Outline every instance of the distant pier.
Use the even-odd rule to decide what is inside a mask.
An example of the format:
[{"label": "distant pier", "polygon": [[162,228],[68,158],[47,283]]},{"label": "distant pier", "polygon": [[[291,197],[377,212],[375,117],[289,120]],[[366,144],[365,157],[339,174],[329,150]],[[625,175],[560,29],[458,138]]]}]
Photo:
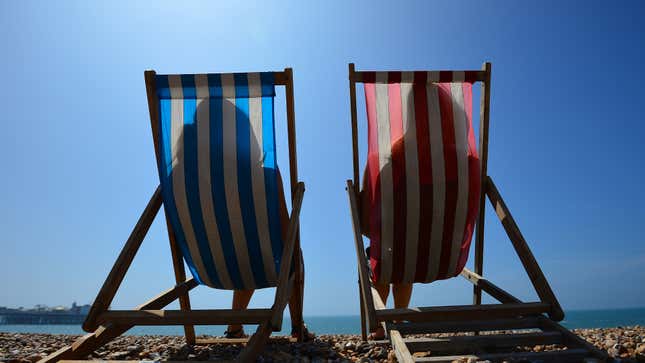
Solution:
[{"label": "distant pier", "polygon": [[35,324],[44,324],[48,325],[57,324],[73,324],[75,325],[82,324],[91,306],[85,305],[80,306],[75,303],[69,308],[61,306],[51,308],[44,305],[36,305],[34,309],[12,308],[0,307],[0,325]]},{"label": "distant pier", "polygon": [[81,314],[50,312],[20,312],[18,313],[4,314],[0,312],[0,325],[17,324],[82,324],[86,315]]}]

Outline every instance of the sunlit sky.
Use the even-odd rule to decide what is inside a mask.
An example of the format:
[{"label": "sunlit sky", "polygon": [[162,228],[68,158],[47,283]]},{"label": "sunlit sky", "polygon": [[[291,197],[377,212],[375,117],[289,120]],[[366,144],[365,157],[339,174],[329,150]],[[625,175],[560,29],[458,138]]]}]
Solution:
[{"label": "sunlit sky", "polygon": [[[0,64],[3,85],[0,89],[3,168],[0,180],[0,307],[91,303],[135,222],[158,183],[143,77],[145,68],[164,73],[198,73],[294,69],[299,173],[307,188],[301,218],[301,235],[306,268],[305,315],[358,314],[356,261],[344,182],[352,176],[350,115],[347,64],[353,61],[358,69],[479,69],[484,61],[493,62],[489,170],[565,309],[645,306],[645,246],[641,229],[645,215],[643,138],[645,134],[644,48],[645,14],[642,2],[558,1],[525,2],[435,1],[399,2],[353,1],[293,2],[169,2],[4,1],[0,3]],[[112,306],[122,308],[133,307],[174,284],[164,219],[157,217]],[[493,212],[488,207],[484,275],[524,300],[536,299],[531,285]],[[473,288],[461,278],[414,288],[412,305],[470,303]],[[194,308],[229,307],[231,292],[200,287],[191,296]],[[285,175],[288,169],[283,89],[276,99],[278,162]],[[358,87],[361,159],[366,159],[366,133],[362,87]],[[257,293],[252,306],[271,306],[273,289]]]}]

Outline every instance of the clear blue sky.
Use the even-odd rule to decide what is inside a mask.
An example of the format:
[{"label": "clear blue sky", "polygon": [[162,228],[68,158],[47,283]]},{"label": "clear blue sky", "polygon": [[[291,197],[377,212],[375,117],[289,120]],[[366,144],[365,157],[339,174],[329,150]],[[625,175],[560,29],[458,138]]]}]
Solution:
[{"label": "clear blue sky", "polygon": [[[0,92],[3,168],[0,180],[0,306],[91,303],[149,197],[158,183],[142,72],[150,67],[162,73],[185,73],[277,70],[294,67],[299,171],[307,186],[302,216],[302,243],[306,264],[305,315],[358,314],[356,263],[344,181],[352,175],[347,62],[354,61],[359,69],[478,69],[485,60],[493,63],[489,174],[493,176],[565,309],[645,306],[645,246],[641,229],[645,215],[643,138],[645,134],[644,9],[641,2],[544,1],[538,2],[392,2],[300,1],[243,5],[208,2],[58,2],[0,2],[0,67],[3,76]],[[113,305],[120,308],[132,307],[174,283],[163,217],[156,219]],[[490,207],[486,232],[485,274],[523,299],[535,298],[530,284]],[[422,305],[470,302],[471,286],[461,278],[416,288],[412,303]],[[194,307],[228,307],[231,294],[201,287],[192,295]],[[288,166],[284,112],[278,112],[279,163],[286,172]],[[271,304],[271,291],[263,291],[252,301],[255,306]],[[362,160],[366,151],[365,128],[361,126]],[[364,104],[359,102],[359,112],[364,122]]]}]

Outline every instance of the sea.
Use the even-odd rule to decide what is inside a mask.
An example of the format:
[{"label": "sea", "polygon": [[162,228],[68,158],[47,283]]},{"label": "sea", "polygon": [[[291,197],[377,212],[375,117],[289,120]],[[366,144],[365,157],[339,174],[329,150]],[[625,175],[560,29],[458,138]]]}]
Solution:
[{"label": "sea", "polygon": [[[645,308],[630,308],[628,309],[579,310],[566,311],[566,319],[560,323],[569,329],[584,328],[622,327],[638,325],[645,326]],[[360,334],[360,316],[308,316],[305,320],[309,330],[317,334]],[[59,334],[85,334],[79,325],[0,325],[0,332],[38,333]],[[183,328],[179,326],[141,326],[130,329],[126,334],[135,335],[183,335]],[[215,335],[222,335],[226,327],[218,326],[195,326],[196,334]],[[277,335],[285,335],[290,333],[290,321],[286,316],[283,323],[283,330]],[[251,333],[256,329],[252,326],[245,326],[246,333]]]}]

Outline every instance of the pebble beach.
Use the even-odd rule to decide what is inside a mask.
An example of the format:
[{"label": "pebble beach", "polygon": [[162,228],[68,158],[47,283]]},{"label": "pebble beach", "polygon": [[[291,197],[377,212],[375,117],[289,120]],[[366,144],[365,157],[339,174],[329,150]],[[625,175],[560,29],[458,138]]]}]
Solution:
[{"label": "pebble beach", "polygon": [[[262,362],[397,362],[388,343],[362,342],[358,335],[320,335],[311,343],[291,343],[284,339],[272,339],[257,361]],[[241,350],[241,345],[217,344],[188,346],[182,336],[131,336],[120,337],[86,358],[93,360],[132,360],[163,361],[192,360],[196,361],[217,360],[233,360]],[[587,329],[575,329],[574,332],[601,349],[606,350],[614,362],[645,362],[645,327],[639,326]],[[0,333],[0,362],[11,363],[33,363],[74,341],[78,335],[9,333]],[[517,347],[518,351],[529,349],[535,351],[562,349],[557,346],[537,346],[529,348]],[[431,356],[432,352],[418,352],[416,356]],[[439,335],[418,335],[417,337],[427,337]]]}]

